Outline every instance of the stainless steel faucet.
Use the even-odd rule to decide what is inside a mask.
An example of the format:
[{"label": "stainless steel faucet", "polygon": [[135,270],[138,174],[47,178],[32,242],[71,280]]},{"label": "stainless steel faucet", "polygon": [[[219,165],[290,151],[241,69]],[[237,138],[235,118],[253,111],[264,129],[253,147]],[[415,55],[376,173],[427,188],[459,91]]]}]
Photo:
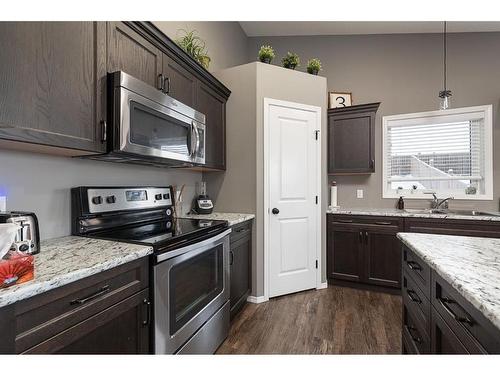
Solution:
[{"label": "stainless steel faucet", "polygon": [[438,199],[435,192],[427,192],[424,194],[432,194],[433,198],[431,205],[431,208],[434,209],[438,209],[442,208],[443,209],[447,209],[449,208],[448,203],[449,201],[454,199],[455,198],[451,196],[443,199],[441,200]]}]

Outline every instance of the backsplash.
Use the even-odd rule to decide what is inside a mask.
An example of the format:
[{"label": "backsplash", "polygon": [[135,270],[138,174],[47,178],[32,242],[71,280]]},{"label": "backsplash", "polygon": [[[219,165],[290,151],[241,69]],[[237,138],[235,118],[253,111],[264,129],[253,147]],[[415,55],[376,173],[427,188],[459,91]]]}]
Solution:
[{"label": "backsplash", "polygon": [[190,209],[196,190],[196,182],[202,180],[202,174],[198,172],[113,163],[73,158],[59,157],[14,151],[0,150],[0,196],[7,196],[6,210],[22,210],[35,212],[39,220],[41,236],[41,240],[70,235],[71,206],[70,191],[72,187],[88,185],[117,186],[155,185],[162,186],[179,184],[185,184],[183,204],[183,209],[185,213]]}]

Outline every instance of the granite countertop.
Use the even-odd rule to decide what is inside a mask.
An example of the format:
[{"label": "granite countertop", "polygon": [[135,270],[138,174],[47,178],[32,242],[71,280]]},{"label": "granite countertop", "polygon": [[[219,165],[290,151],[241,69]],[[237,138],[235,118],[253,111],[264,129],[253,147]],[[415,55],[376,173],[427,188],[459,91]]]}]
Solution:
[{"label": "granite countertop", "polygon": [[31,297],[84,278],[151,254],[153,251],[152,247],[111,241],[71,236],[42,241],[41,246],[41,252],[34,256],[35,267],[33,280],[0,290],[0,307],[11,304],[17,301]]},{"label": "granite countertop", "polygon": [[418,254],[432,268],[461,294],[466,299],[489,319],[500,330],[500,239],[481,238],[458,236],[424,234],[418,233],[398,233],[397,235],[407,246]]},{"label": "granite countertop", "polygon": [[255,214],[239,213],[226,213],[214,212],[210,214],[185,214],[179,217],[184,218],[206,219],[209,220],[220,220],[228,222],[229,227],[255,218]]},{"label": "granite countertop", "polygon": [[399,217],[429,218],[470,220],[479,221],[477,220],[486,221],[500,221],[500,213],[492,212],[492,216],[484,215],[478,216],[454,214],[455,213],[438,214],[434,213],[416,212],[420,209],[413,209],[403,210],[387,208],[381,208],[377,209],[371,208],[341,208],[334,210],[328,208],[326,212],[329,214],[352,215],[384,216]]}]

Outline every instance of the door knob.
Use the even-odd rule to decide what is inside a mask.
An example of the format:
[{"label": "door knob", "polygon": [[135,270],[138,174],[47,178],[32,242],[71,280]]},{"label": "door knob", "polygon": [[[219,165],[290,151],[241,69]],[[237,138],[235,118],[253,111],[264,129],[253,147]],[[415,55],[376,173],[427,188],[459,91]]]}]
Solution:
[{"label": "door knob", "polygon": [[275,208],[273,208],[272,211],[273,214],[275,215],[279,214],[279,209]]}]

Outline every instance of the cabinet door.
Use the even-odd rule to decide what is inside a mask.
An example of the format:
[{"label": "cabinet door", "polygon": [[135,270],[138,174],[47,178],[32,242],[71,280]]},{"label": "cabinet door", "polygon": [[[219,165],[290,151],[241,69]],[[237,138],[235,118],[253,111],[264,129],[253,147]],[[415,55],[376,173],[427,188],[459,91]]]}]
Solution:
[{"label": "cabinet door", "polygon": [[371,104],[361,105],[334,109],[330,109],[328,113],[328,174],[348,174],[371,173],[375,172],[374,146],[376,112],[380,103],[373,103]]},{"label": "cabinet door", "polygon": [[230,258],[230,298],[231,318],[242,308],[245,303],[250,291],[250,275],[249,270],[251,251],[251,243],[250,236],[248,236],[231,243]]},{"label": "cabinet door", "polygon": [[25,354],[37,353],[42,354],[54,353],[69,354],[145,354],[149,353],[149,334],[151,319],[151,307],[149,301],[149,289],[140,292],[110,307],[82,322],[25,351]]},{"label": "cabinet door", "polygon": [[206,141],[205,145],[206,155],[206,167],[214,169],[226,170],[226,141],[225,136],[226,100],[209,87],[199,81],[196,93],[196,97],[195,108],[206,116]]},{"label": "cabinet door", "polygon": [[103,151],[105,146],[101,141],[101,121],[105,119],[104,95],[106,46],[105,39],[105,23],[95,22],[1,22],[0,27],[0,44],[2,48],[0,55],[0,138],[11,140],[85,151]]},{"label": "cabinet door", "polygon": [[434,308],[432,308],[431,319],[431,353],[436,354],[470,354],[465,347],[437,312]]},{"label": "cabinet door", "polygon": [[172,97],[191,107],[194,106],[197,81],[193,74],[192,74],[172,59],[166,55],[163,55],[163,74],[167,82],[165,82],[167,94]]},{"label": "cabinet door", "polygon": [[158,78],[162,71],[162,63],[163,53],[155,46],[125,24],[121,22],[107,22],[108,46],[109,50],[107,68],[108,72],[112,72],[120,70],[125,72],[142,81],[154,87],[158,88]]},{"label": "cabinet door", "polygon": [[364,247],[364,254],[366,282],[372,284],[397,288],[401,288],[401,242],[396,238],[397,228],[370,228],[365,230],[364,235],[365,246]]},{"label": "cabinet door", "polygon": [[363,277],[363,263],[361,255],[362,243],[362,234],[361,230],[355,227],[342,227],[330,226],[328,233],[327,259],[328,278],[360,282]]}]

